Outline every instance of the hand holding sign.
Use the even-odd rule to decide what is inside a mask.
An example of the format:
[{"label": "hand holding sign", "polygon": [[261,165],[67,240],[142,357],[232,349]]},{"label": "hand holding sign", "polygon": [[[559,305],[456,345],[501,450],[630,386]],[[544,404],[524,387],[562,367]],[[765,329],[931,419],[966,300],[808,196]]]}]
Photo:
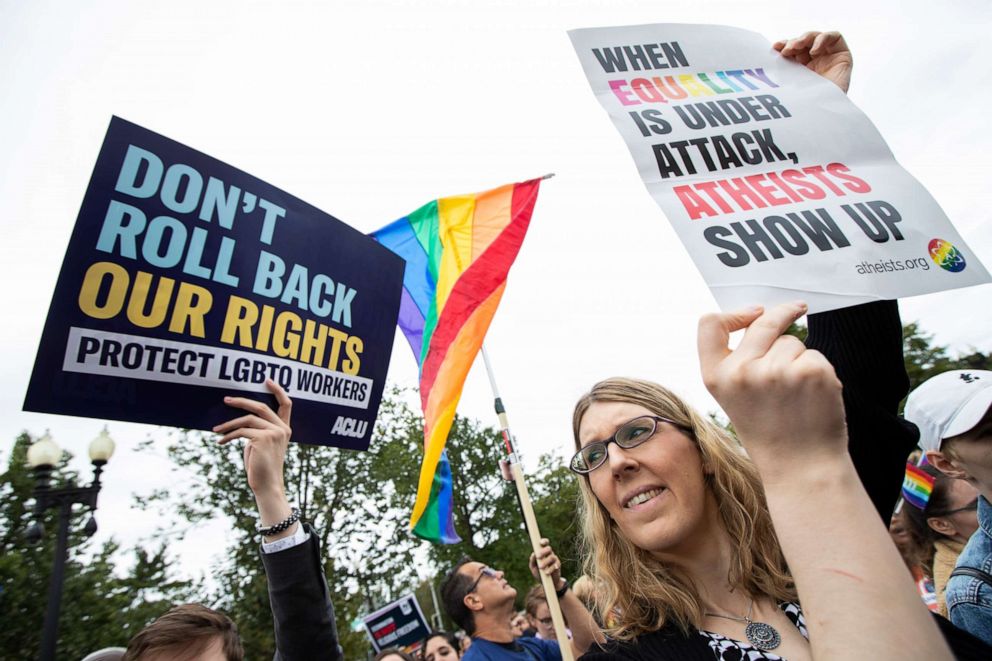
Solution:
[{"label": "hand holding sign", "polygon": [[[701,372],[706,386],[730,418],[740,439],[766,479],[776,477],[796,464],[818,465],[845,457],[847,437],[840,383],[831,364],[817,351],[809,350],[795,337],[783,334],[790,324],[807,311],[805,303],[781,304],[766,311],[757,308],[731,313],[706,315],[699,321],[698,344]],[[728,349],[729,333],[746,328],[741,344],[734,350]]]},{"label": "hand holding sign", "polygon": [[838,32],[824,32],[808,31],[798,38],[781,40],[772,45],[785,58],[795,60],[812,71],[835,83],[846,93],[848,92],[853,64],[853,57],[842,35]]},{"label": "hand holding sign", "polygon": [[[225,397],[224,401],[228,406],[244,410],[249,413],[214,427],[214,431],[223,435],[217,442],[223,445],[237,438],[247,439],[244,449],[244,464],[249,485],[255,496],[262,526],[271,526],[287,518],[292,512],[285,493],[283,472],[285,457],[292,431],[289,425],[291,416],[292,402],[284,390],[271,379],[266,381],[266,385],[275,396],[279,407],[277,413],[265,404],[252,399],[240,397]],[[266,539],[270,541],[292,534],[296,527],[291,527]]]},{"label": "hand holding sign", "polygon": [[723,310],[732,310],[758,302],[769,306],[801,298],[815,312],[988,282],[991,278],[926,190],[896,163],[874,125],[837,88],[848,90],[853,60],[845,40],[838,32],[811,32],[772,45],[756,33],[723,26],[661,24],[574,30],[569,33],[592,89],[626,141],[642,179],[680,237]]},{"label": "hand holding sign", "polygon": [[266,379],[274,380],[296,400],[295,441],[366,450],[385,382],[405,269],[402,260],[363,234],[289,194],[224,163],[124,120],[113,118],[76,223],[47,320],[24,408],[30,410],[209,429],[229,415],[220,397],[233,391],[248,399],[267,399]]}]

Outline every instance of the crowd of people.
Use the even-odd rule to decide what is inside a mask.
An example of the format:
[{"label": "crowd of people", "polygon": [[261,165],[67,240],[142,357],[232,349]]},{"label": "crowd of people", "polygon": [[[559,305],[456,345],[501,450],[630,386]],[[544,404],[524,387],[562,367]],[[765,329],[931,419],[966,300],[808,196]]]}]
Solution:
[{"label": "crowd of people", "polygon": [[[610,378],[593,385],[574,407],[574,454],[569,465],[579,483],[584,576],[570,584],[548,539],[530,559],[533,576],[549,575],[554,599],[538,585],[525,594],[523,612],[517,611],[519,593],[500,570],[466,557],[449,570],[441,585],[441,599],[449,619],[467,635],[436,631],[421,643],[415,657],[399,648],[379,652],[377,661],[513,660],[550,661],[563,658],[556,634],[563,633],[573,656],[589,661],[612,659],[901,659],[992,658],[992,371],[952,371],[932,378],[910,394],[902,417],[898,407],[909,389],[902,353],[902,326],[896,301],[882,301],[810,315],[805,343],[785,331],[808,311],[801,302],[704,316],[698,324],[698,349],[702,379],[733,425],[734,436],[660,384],[629,378]],[[245,438],[244,465],[260,517],[261,557],[267,577],[279,660],[338,659],[341,653],[317,538],[287,499],[282,474],[290,434],[291,400],[277,384],[269,382],[278,410],[250,399],[230,396],[224,402],[243,413],[215,429],[223,443]],[[131,640],[123,659],[242,659],[236,626],[225,616],[196,604],[171,609]],[[852,60],[843,38],[835,33],[808,33],[774,47],[847,90]],[[898,504],[908,456],[917,445],[923,452],[910,466],[933,478],[927,502]],[[558,604],[568,631],[556,632],[551,611]],[[931,610],[919,587],[933,582]],[[730,335],[740,330],[743,339],[731,349]]]}]

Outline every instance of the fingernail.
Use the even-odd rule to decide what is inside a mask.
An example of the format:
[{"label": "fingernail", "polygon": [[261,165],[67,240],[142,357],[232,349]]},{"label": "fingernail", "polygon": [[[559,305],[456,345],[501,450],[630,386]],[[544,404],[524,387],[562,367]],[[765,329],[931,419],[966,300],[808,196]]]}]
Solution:
[{"label": "fingernail", "polygon": [[797,301],[793,303],[803,312],[805,312],[808,308],[808,306],[806,302],[802,301]]},{"label": "fingernail", "polygon": [[228,396],[225,396],[224,399],[225,402],[228,401],[232,400],[232,397]]}]

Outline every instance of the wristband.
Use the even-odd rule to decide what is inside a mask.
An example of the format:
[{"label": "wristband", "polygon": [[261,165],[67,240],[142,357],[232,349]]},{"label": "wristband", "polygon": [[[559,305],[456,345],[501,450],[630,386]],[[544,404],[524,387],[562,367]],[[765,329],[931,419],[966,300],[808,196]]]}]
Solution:
[{"label": "wristband", "polygon": [[270,527],[258,527],[257,532],[261,535],[267,537],[283,532],[300,519],[301,512],[298,508],[294,507],[291,510],[291,515],[282,521]]},{"label": "wristband", "polygon": [[563,598],[565,594],[569,589],[570,585],[567,579],[562,578],[564,585],[560,589],[556,589],[556,595],[559,600]]}]

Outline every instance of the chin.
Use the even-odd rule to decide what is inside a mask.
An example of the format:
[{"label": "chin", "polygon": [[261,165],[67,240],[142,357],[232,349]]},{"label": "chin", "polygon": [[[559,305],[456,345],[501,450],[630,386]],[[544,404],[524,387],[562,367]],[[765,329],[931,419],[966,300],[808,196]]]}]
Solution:
[{"label": "chin", "polygon": [[668,535],[654,536],[646,537],[642,534],[635,538],[627,537],[628,540],[638,548],[653,555],[662,554],[666,554],[675,551],[685,543],[687,537],[679,535],[672,536]]}]

